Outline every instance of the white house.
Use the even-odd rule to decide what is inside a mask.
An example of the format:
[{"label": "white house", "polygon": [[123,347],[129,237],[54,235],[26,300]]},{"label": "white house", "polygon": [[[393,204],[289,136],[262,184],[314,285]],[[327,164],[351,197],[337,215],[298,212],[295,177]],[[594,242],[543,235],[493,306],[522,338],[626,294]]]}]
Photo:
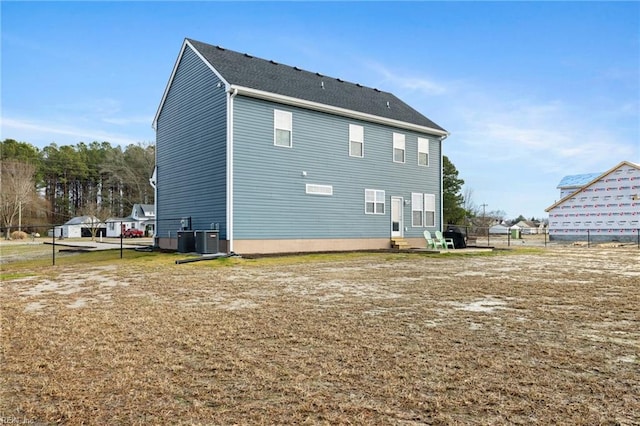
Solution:
[{"label": "white house", "polygon": [[517,223],[513,225],[512,225],[511,229],[518,229],[522,235],[527,235],[538,234],[539,230],[539,226],[534,223],[535,222],[529,221],[524,221],[522,220]]},{"label": "white house", "polygon": [[[564,195],[561,199],[546,209],[549,214],[549,230],[550,240],[560,240],[573,241],[577,240],[606,241],[637,241],[640,230],[640,165],[627,161],[623,161],[606,172],[599,174],[569,176],[562,179],[558,187]],[[567,190],[573,184],[572,191]],[[582,176],[581,180],[576,176]]]},{"label": "white house", "polygon": [[121,232],[123,232],[128,229],[137,229],[142,230],[145,234],[145,236],[153,236],[155,231],[155,209],[153,204],[134,204],[131,215],[125,218],[111,218],[106,221],[106,237],[120,237]]},{"label": "white house", "polygon": [[500,223],[494,225],[489,228],[489,234],[494,235],[505,235],[509,234],[509,227],[504,224]]},{"label": "white house", "polygon": [[[79,216],[71,219],[64,224],[56,227],[48,231],[48,235],[51,236],[67,238],[78,238],[91,236],[91,228],[100,223],[98,218],[94,216]],[[97,235],[104,234],[104,226],[99,226]]]}]

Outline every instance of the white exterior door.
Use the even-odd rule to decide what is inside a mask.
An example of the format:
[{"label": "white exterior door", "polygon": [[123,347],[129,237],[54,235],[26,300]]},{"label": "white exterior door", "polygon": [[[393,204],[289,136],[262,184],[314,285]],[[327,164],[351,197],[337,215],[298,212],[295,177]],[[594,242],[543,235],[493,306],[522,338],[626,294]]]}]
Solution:
[{"label": "white exterior door", "polygon": [[391,197],[391,237],[403,237],[403,199],[400,197]]}]

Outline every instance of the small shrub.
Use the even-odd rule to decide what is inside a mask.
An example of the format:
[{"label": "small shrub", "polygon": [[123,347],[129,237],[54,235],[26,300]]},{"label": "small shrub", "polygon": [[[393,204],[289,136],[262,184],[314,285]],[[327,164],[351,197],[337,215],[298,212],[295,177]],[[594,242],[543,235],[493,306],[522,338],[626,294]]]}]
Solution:
[{"label": "small shrub", "polygon": [[27,233],[26,233],[22,231],[15,231],[11,233],[11,239],[16,240],[23,240],[27,239],[28,236]]}]

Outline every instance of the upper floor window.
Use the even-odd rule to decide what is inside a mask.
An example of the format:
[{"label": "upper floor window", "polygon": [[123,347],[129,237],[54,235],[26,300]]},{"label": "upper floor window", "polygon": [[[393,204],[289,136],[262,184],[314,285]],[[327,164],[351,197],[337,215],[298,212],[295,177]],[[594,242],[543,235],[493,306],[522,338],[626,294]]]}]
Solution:
[{"label": "upper floor window", "polygon": [[364,130],[363,126],[349,124],[349,155],[355,157],[364,157]]},{"label": "upper floor window", "polygon": [[418,138],[418,164],[422,166],[429,166],[429,139],[422,138]]},{"label": "upper floor window", "polygon": [[393,133],[393,162],[404,163],[405,161],[405,134]]},{"label": "upper floor window", "polygon": [[274,110],[274,145],[284,147],[292,147],[292,113],[290,112],[278,110]]},{"label": "upper floor window", "polygon": [[365,189],[365,214],[385,214],[385,191],[381,190]]}]

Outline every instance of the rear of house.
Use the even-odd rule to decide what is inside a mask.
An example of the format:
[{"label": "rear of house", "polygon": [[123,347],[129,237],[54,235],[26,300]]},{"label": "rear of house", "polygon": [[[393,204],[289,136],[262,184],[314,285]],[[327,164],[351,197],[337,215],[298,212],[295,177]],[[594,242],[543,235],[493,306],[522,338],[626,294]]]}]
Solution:
[{"label": "rear of house", "polygon": [[177,248],[177,232],[183,229],[203,230],[214,229],[219,232],[221,252],[260,253],[389,248],[392,238],[403,238],[413,245],[424,246],[423,231],[442,229],[441,174],[442,141],[447,135],[446,131],[389,93],[187,39],[184,43],[154,122],[157,134],[156,149],[156,180],[157,244],[162,248]]}]

